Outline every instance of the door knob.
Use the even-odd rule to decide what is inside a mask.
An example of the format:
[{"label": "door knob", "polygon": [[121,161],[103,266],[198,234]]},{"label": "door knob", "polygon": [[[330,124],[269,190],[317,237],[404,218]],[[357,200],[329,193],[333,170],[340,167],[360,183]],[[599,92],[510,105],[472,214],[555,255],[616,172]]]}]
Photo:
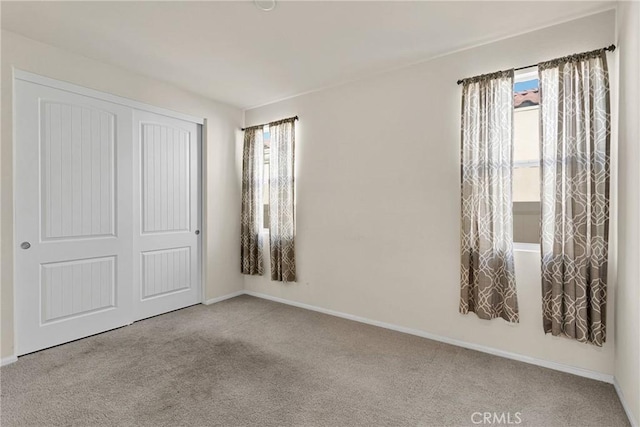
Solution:
[{"label": "door knob", "polygon": [[30,248],[31,246],[29,242],[26,241],[21,243],[20,247],[25,250]]},{"label": "door knob", "polygon": [[200,230],[195,230],[195,234],[198,235],[200,234]]}]

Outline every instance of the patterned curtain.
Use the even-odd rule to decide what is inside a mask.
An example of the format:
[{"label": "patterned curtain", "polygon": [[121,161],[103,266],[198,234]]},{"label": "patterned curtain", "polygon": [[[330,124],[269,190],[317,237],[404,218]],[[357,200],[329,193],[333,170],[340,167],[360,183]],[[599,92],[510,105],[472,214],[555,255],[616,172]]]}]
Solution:
[{"label": "patterned curtain", "polygon": [[462,204],[461,227],[461,289],[460,312],[465,314],[472,310],[480,319],[491,319],[500,317],[510,322],[519,322],[513,256],[512,176],[513,128],[513,81],[514,71],[510,70],[467,79],[463,83],[461,149],[461,186]]},{"label": "patterned curtain", "polygon": [[270,139],[270,178],[269,182],[270,252],[271,276],[272,280],[287,282],[296,282],[295,255],[295,209],[294,198],[295,120],[292,118],[269,124]]},{"label": "patterned curtain", "polygon": [[608,258],[610,149],[610,115],[608,74],[605,50],[592,51],[539,64],[541,99],[541,112],[542,238],[541,242],[542,262],[543,324],[545,333],[568,336],[577,340],[601,346],[605,338],[607,265]]},{"label": "patterned curtain", "polygon": [[264,145],[263,140],[263,130],[261,126],[256,128],[246,128],[244,135],[242,186],[241,233],[241,270],[242,274],[263,275],[263,241],[260,233],[263,221],[263,202],[262,198],[263,190]]}]

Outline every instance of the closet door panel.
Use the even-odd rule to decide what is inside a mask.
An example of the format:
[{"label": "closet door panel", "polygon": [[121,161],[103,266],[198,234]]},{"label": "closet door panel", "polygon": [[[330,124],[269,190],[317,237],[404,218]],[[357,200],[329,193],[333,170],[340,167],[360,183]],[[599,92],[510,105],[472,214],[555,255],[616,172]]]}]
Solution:
[{"label": "closet door panel", "polygon": [[16,334],[17,354],[24,354],[101,332],[131,323],[132,230],[131,179],[132,112],[130,108],[71,92],[16,79],[15,92],[16,143],[15,148],[15,252]]},{"label": "closet door panel", "polygon": [[136,138],[134,162],[138,167],[134,175],[134,282],[134,318],[140,319],[202,302],[199,269],[200,261],[199,212],[199,177],[200,161],[199,130],[197,124],[143,111],[134,111],[134,126]]}]

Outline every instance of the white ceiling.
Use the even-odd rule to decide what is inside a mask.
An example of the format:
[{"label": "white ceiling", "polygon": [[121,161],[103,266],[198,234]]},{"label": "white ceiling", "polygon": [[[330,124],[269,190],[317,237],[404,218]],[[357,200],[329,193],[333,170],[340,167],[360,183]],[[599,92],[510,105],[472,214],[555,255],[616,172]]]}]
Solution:
[{"label": "white ceiling", "polygon": [[2,1],[2,28],[99,60],[166,81],[193,92],[243,108],[248,108],[424,60],[434,56],[543,27],[579,16],[613,7],[615,3],[606,1],[410,2],[343,2],[279,1],[275,10],[268,12],[259,11],[251,1],[208,2],[10,2]]}]

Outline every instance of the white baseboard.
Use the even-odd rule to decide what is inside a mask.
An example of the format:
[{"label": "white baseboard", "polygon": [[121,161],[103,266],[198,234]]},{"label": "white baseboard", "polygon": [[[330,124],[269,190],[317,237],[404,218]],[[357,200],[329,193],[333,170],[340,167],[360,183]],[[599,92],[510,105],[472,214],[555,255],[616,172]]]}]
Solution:
[{"label": "white baseboard", "polygon": [[482,352],[531,364],[600,381],[608,383],[613,383],[614,379],[612,375],[571,366],[506,351],[442,336],[415,329],[400,326],[323,308],[275,297],[265,294],[245,290],[243,293],[256,297],[297,307],[367,324],[417,336],[457,346]]},{"label": "white baseboard", "polygon": [[1,359],[0,362],[0,366],[5,366],[13,363],[17,361],[18,360],[17,356],[13,355]]},{"label": "white baseboard", "polygon": [[243,291],[238,291],[236,292],[218,297],[204,301],[203,304],[205,305],[209,305],[223,301],[229,299],[245,294],[245,292]]},{"label": "white baseboard", "polygon": [[624,395],[620,387],[616,378],[614,376],[613,384],[618,396],[621,403],[632,427],[639,427],[638,421],[635,418],[625,399]]}]

